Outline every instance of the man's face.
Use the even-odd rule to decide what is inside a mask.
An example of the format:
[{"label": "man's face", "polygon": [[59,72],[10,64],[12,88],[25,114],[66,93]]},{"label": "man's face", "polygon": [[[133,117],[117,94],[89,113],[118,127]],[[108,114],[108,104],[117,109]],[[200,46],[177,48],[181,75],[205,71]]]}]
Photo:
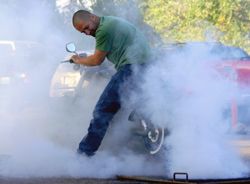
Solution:
[{"label": "man's face", "polygon": [[90,18],[90,19],[86,21],[82,20],[83,21],[78,21],[75,26],[76,29],[80,32],[85,34],[86,35],[90,35],[94,37],[95,37],[95,33],[97,28],[97,26],[94,20],[94,18]]}]

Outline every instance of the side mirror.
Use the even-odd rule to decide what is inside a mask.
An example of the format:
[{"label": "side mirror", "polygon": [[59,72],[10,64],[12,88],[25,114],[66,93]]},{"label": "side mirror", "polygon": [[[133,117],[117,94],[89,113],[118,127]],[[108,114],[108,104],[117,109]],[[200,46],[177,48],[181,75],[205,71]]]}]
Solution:
[{"label": "side mirror", "polygon": [[73,53],[76,53],[76,47],[74,43],[72,42],[68,43],[66,45],[66,51]]}]

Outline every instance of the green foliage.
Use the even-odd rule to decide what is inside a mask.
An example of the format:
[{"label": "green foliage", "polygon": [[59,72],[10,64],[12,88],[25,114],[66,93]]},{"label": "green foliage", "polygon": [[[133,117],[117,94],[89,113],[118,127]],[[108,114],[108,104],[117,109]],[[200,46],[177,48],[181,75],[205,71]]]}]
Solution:
[{"label": "green foliage", "polygon": [[154,28],[162,37],[166,41],[194,41],[192,40],[201,41],[218,41],[230,45],[239,46],[250,52],[250,0],[178,0],[156,0],[152,1],[148,0],[144,0],[141,7],[144,13],[144,20]]},{"label": "green foliage", "polygon": [[145,1],[141,0],[129,0],[131,1],[123,0],[91,0],[92,4],[91,8],[95,14],[102,16],[103,15],[108,15],[122,17],[129,21],[138,27],[146,36],[152,44],[158,44],[161,40],[161,39],[158,34],[156,34],[152,27],[145,23],[144,20],[143,16],[144,8],[147,4]]}]

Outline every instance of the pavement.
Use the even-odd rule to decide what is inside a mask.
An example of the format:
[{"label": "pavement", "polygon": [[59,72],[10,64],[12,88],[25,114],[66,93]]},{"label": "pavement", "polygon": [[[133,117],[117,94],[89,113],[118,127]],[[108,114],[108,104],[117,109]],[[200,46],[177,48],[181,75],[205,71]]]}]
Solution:
[{"label": "pavement", "polygon": [[25,179],[21,178],[0,178],[0,183],[3,184],[17,184],[15,183],[22,184],[124,184],[128,183],[137,184],[145,184],[149,182],[127,181],[121,181],[114,179],[97,179],[79,178],[38,178],[29,178]]}]

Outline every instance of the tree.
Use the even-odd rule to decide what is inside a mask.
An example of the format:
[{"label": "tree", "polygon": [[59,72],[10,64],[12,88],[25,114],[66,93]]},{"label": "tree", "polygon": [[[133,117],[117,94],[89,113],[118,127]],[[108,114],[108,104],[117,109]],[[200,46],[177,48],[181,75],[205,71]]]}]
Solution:
[{"label": "tree", "polygon": [[250,1],[246,0],[205,0],[156,0],[152,1],[148,0],[144,0],[143,13],[144,11],[144,20],[154,28],[159,33],[165,41],[181,41],[179,42],[195,40],[202,41],[207,40],[212,41],[216,40],[229,45],[240,46],[250,52]]},{"label": "tree", "polygon": [[151,26],[144,21],[143,12],[144,3],[146,3],[142,0],[129,0],[131,1],[123,0],[91,0],[92,4],[91,8],[95,14],[102,16],[105,15],[109,15],[121,17],[131,22],[143,32],[146,36],[152,45],[153,45],[157,44],[161,42],[161,38],[160,37]]}]

